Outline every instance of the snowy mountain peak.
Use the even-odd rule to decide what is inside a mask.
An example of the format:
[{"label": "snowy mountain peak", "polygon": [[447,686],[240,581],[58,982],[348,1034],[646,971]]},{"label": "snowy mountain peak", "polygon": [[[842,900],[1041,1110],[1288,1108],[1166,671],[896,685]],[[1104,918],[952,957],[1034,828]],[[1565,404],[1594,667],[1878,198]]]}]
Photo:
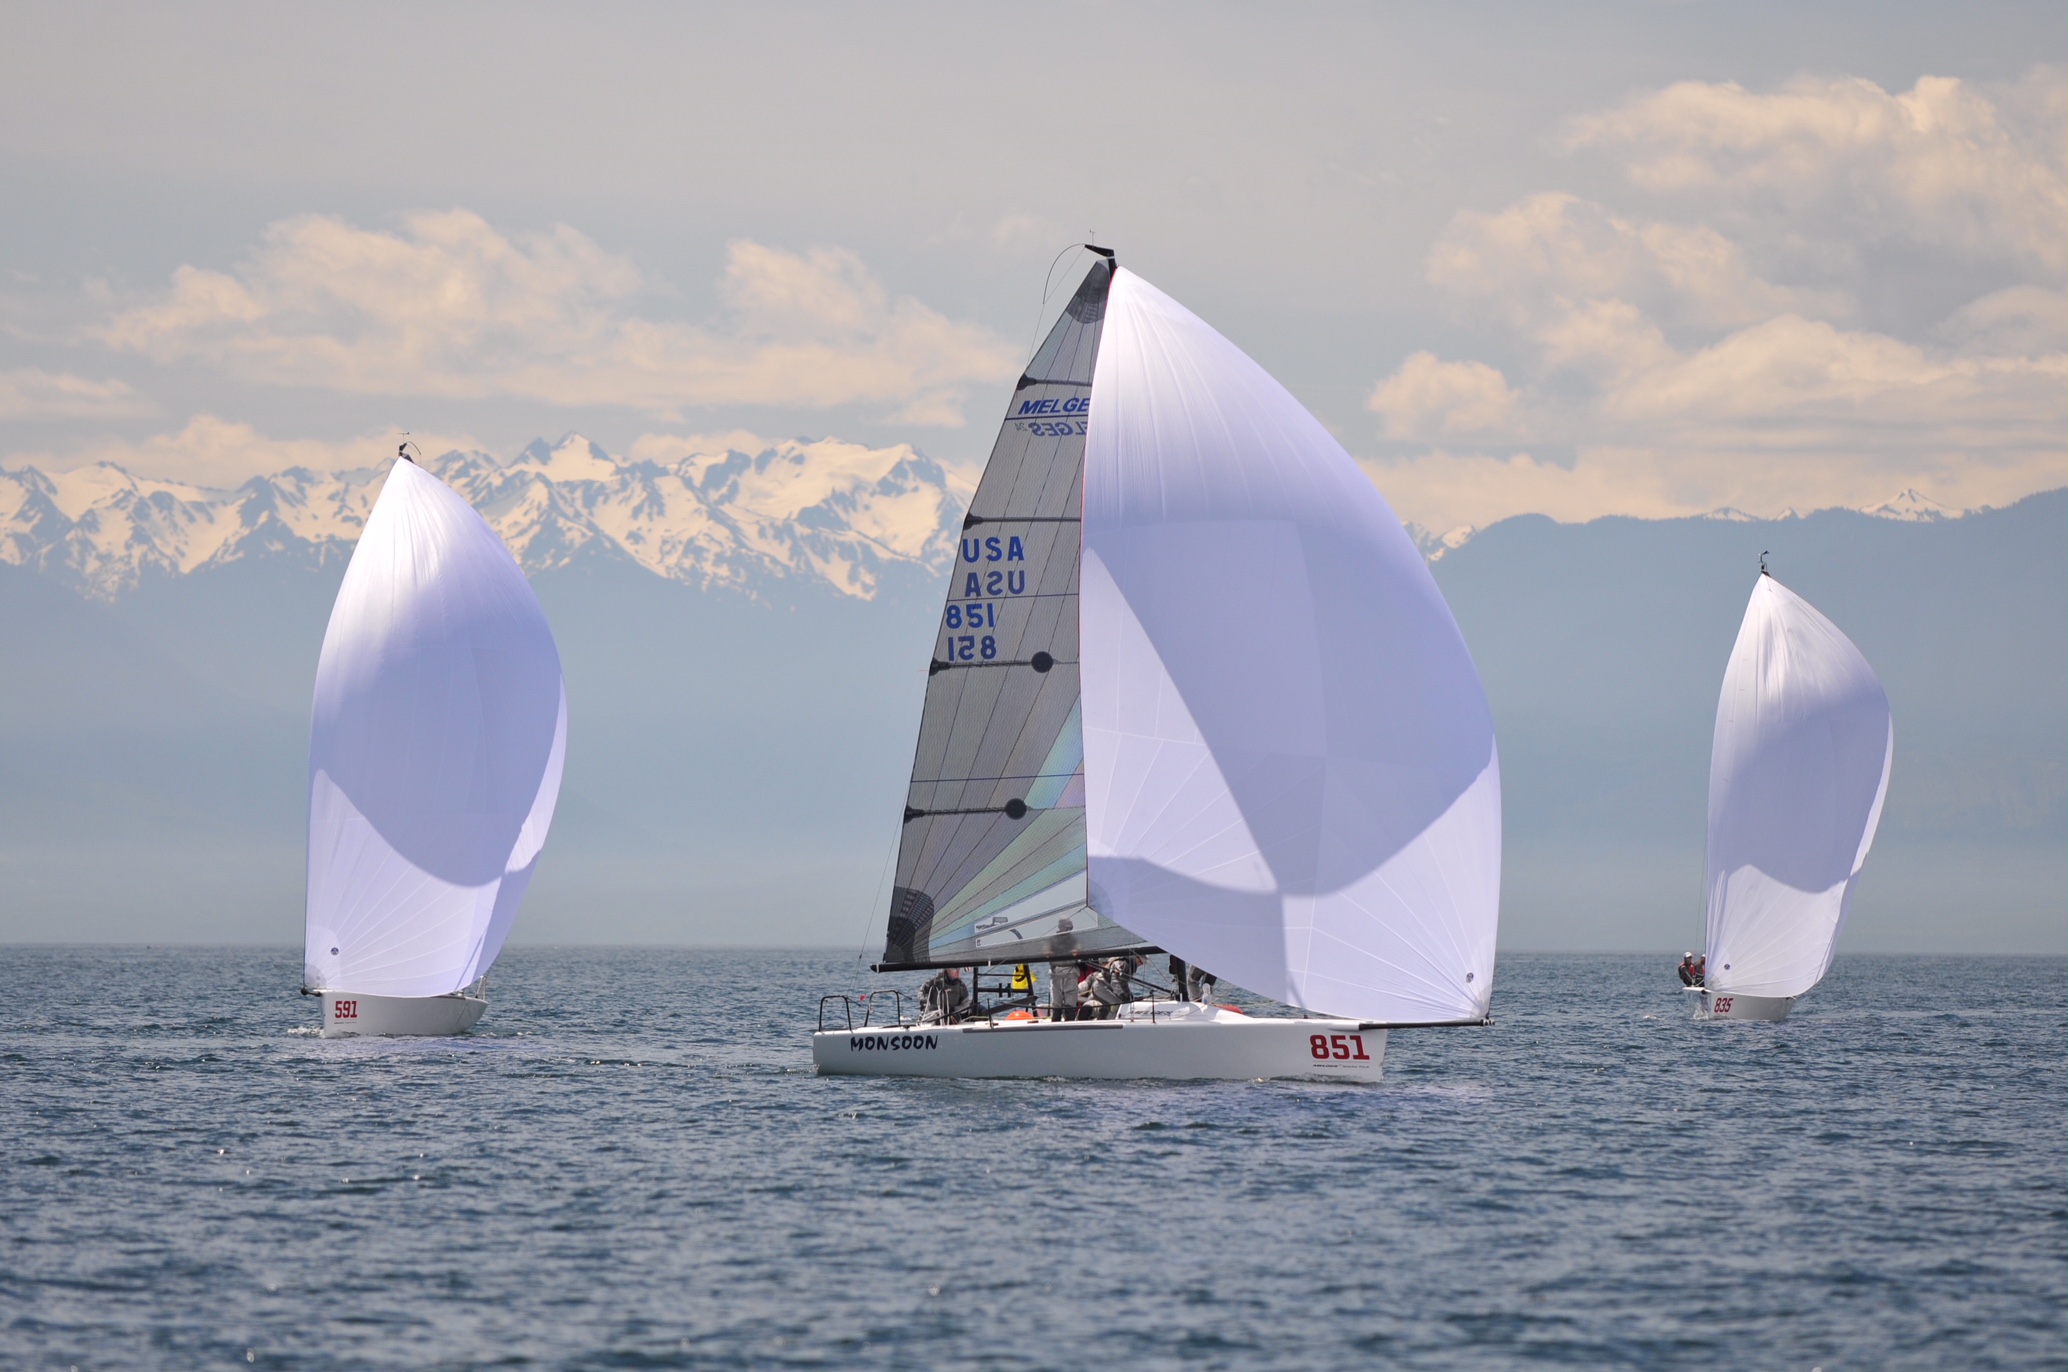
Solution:
[{"label": "snowy mountain peak", "polygon": [[1412,521],[1406,521],[1404,527],[1414,545],[1427,561],[1433,564],[1470,541],[1479,531],[1478,527],[1470,525],[1460,526],[1440,534]]},{"label": "snowy mountain peak", "polygon": [[1863,511],[1872,516],[1909,522],[1936,522],[1960,517],[1969,512],[1962,510],[1953,510],[1933,500],[1912,488],[1903,491],[1886,502]]},{"label": "snowy mountain peak", "polygon": [[[621,461],[578,434],[553,443],[534,442],[505,464],[483,452],[449,451],[425,463],[479,509],[529,572],[561,567],[583,555],[623,556],[667,579],[761,595],[780,583],[816,583],[863,600],[875,596],[884,573],[897,566],[934,570],[949,561],[970,487],[961,477],[906,445],[877,449],[831,441],[787,441],[753,450],[683,441]],[[57,474],[29,468],[0,471],[0,562],[35,568],[109,600],[151,576],[176,575],[260,555],[301,554],[322,562],[347,556],[377,495],[386,467],[329,473],[294,468],[224,491],[138,477],[106,463]]]},{"label": "snowy mountain peak", "polygon": [[509,465],[510,470],[524,469],[535,473],[554,483],[582,481],[610,481],[616,479],[620,469],[604,450],[579,434],[569,434],[556,443],[548,446],[543,440],[536,440],[525,447]]}]

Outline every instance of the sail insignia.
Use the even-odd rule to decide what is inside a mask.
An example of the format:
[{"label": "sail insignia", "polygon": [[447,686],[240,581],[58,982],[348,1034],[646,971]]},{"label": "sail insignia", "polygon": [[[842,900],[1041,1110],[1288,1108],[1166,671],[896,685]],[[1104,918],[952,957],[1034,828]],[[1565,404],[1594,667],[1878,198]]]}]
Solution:
[{"label": "sail insignia", "polygon": [[1090,390],[1112,270],[1104,255],[1091,266],[1022,376],[967,514],[931,657],[922,722],[905,810],[881,968],[1034,961],[1140,946],[1139,938],[1105,919],[1087,903],[1078,617],[1082,469]]},{"label": "sail insignia", "polygon": [[925,714],[907,802],[883,968],[1026,961],[1156,947],[1276,1001],[1374,1025],[1478,1024],[1488,1019],[1499,903],[1500,782],[1490,709],[1458,628],[1420,555],[1369,479],[1300,403],[1250,359],[1175,301],[1101,257],[1026,370],[965,523],[929,668]]}]

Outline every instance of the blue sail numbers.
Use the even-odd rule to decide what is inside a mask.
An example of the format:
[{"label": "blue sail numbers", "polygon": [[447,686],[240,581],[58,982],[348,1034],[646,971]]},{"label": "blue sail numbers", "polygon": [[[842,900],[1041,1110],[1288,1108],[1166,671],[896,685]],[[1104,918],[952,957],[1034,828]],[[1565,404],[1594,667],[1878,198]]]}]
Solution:
[{"label": "blue sail numbers", "polygon": [[1296,400],[1230,343],[1140,278],[1103,260],[1093,266],[1020,381],[969,512],[934,649],[886,936],[885,967],[1059,959],[1154,945],[1289,1005],[1389,1024],[1479,1022],[1489,1013],[1499,895],[1500,787],[1490,711],[1459,631],[1420,556],[1372,483]]}]

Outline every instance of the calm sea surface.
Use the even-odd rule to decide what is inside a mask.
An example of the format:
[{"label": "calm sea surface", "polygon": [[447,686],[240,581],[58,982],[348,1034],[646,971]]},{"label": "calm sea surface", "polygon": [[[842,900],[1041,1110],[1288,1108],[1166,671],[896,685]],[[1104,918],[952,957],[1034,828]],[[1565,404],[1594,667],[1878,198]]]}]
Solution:
[{"label": "calm sea surface", "polygon": [[515,949],[499,966],[483,1028],[460,1041],[321,1041],[290,950],[0,949],[0,1365],[8,1368],[922,1366],[1966,1368],[2062,1366],[2068,1269],[2064,1135],[2064,969],[2061,960],[1846,959],[1785,1025],[1691,1023],[1665,958],[1504,956],[1492,1028],[1394,1033],[1384,1085],[961,1083],[815,1078],[807,1049],[818,993],[856,985],[852,961],[829,954]]}]

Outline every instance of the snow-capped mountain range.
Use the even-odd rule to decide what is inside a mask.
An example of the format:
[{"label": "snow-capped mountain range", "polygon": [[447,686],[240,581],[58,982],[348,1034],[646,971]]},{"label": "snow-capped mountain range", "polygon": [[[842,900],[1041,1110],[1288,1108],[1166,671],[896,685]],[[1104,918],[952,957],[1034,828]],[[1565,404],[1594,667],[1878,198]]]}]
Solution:
[{"label": "snow-capped mountain range", "polygon": [[[551,444],[537,440],[506,462],[480,451],[449,451],[426,464],[483,512],[528,572],[551,570],[584,555],[622,556],[660,576],[702,588],[727,588],[759,596],[781,583],[820,584],[848,597],[870,600],[893,567],[937,570],[949,561],[972,487],[965,477],[905,445],[875,449],[833,440],[783,442],[754,452],[686,446],[678,452],[619,459],[578,434]],[[151,576],[173,576],[254,557],[299,553],[320,562],[347,557],[378,491],[384,467],[328,472],[295,468],[224,490],[135,475],[105,462],[71,471],[0,470],[0,562],[38,570],[101,599],[113,599]],[[1910,490],[1860,513],[1902,521],[1936,521],[1965,515]],[[1469,526],[1439,533],[1410,523],[1407,531],[1431,563],[1467,544],[1480,530]],[[1757,517],[1725,508],[1707,518],[1749,521]]]},{"label": "snow-capped mountain range", "polygon": [[[671,580],[760,594],[773,581],[816,581],[848,597],[872,598],[889,567],[946,565],[971,488],[958,474],[905,445],[876,449],[834,441],[790,441],[754,452],[690,450],[636,461],[614,458],[578,434],[554,444],[536,441],[506,463],[480,451],[450,451],[426,463],[481,511],[529,572],[560,568],[581,555],[618,555]],[[105,463],[52,475],[28,468],[0,472],[0,562],[33,568],[109,600],[148,577],[181,574],[253,557],[298,552],[323,560],[348,556],[377,494],[385,467],[332,472],[291,469],[223,491],[144,477]]]}]

